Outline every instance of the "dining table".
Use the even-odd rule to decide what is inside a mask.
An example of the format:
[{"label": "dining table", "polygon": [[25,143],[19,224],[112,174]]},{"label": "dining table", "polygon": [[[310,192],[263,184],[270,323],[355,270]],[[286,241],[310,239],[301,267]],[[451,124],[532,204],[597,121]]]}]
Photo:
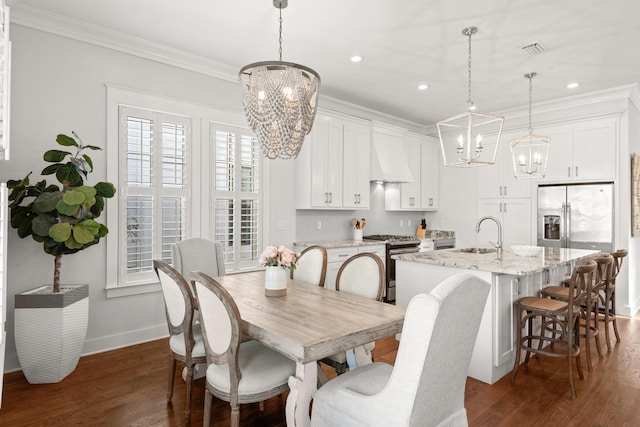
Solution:
[{"label": "dining table", "polygon": [[317,361],[334,354],[401,332],[405,315],[405,308],[309,284],[288,278],[286,294],[278,297],[265,296],[264,270],[224,275],[215,278],[232,296],[240,312],[243,334],[262,343],[296,362],[296,374],[289,379],[289,392],[286,403],[286,426],[310,426],[310,402],[317,389],[318,370]]}]

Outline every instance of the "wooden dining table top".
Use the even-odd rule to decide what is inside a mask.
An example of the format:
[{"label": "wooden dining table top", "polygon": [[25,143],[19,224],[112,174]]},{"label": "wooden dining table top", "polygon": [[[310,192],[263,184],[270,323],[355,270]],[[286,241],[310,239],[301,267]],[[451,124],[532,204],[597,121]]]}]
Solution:
[{"label": "wooden dining table top", "polygon": [[227,275],[215,278],[233,297],[239,310],[242,320],[243,333],[263,343],[299,363],[309,363],[342,351],[401,332],[406,309],[389,304],[288,279],[286,296],[271,297],[265,296],[264,279],[264,271],[254,271]]}]

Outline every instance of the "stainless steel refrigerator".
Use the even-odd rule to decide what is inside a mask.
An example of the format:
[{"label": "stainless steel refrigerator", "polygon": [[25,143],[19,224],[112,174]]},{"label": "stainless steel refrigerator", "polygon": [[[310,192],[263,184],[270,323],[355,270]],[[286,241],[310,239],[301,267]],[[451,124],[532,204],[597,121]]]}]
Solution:
[{"label": "stainless steel refrigerator", "polygon": [[614,208],[613,183],[597,183],[595,184],[549,185],[539,185],[538,190],[538,205],[537,225],[538,245],[541,246],[599,250],[603,252],[613,252]]}]

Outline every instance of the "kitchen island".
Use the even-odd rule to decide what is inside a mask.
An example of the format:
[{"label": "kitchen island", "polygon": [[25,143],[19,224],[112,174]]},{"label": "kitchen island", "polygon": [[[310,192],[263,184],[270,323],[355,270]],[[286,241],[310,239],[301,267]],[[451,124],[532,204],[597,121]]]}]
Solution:
[{"label": "kitchen island", "polygon": [[472,253],[465,249],[453,249],[402,255],[396,256],[396,304],[406,308],[412,297],[420,293],[428,293],[443,280],[453,275],[461,273],[471,273],[489,282],[492,286],[486,303],[469,369],[469,376],[491,385],[512,370],[515,353],[515,343],[516,335],[513,308],[514,301],[525,296],[537,296],[543,287],[559,283],[570,274],[575,264],[583,262],[599,253],[599,251],[564,248],[553,248],[541,247],[537,256],[517,256],[507,247],[498,260],[496,251],[489,248],[474,248]]}]

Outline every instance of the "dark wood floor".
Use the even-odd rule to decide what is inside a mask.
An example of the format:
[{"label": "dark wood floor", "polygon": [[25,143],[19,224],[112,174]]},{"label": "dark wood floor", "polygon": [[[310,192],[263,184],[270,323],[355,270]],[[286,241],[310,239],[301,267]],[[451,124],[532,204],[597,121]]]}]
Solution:
[{"label": "dark wood floor", "polygon": [[[4,393],[0,415],[0,426],[183,426],[185,384],[177,380],[173,406],[166,406],[167,340],[161,340],[82,358],[75,372],[58,384],[28,385],[21,372],[4,375]],[[619,323],[622,340],[608,353],[599,361],[593,347],[594,371],[587,372],[585,362],[585,381],[576,381],[577,400],[570,399],[565,362],[546,358],[533,358],[527,367],[522,367],[514,384],[507,376],[492,386],[468,378],[465,403],[470,426],[640,426],[640,315],[632,319],[622,318]],[[241,406],[241,425],[246,426],[285,426],[284,413],[285,395],[266,401],[264,412],[260,412],[257,404]],[[377,342],[375,360],[393,363],[397,348],[396,340],[390,338]],[[193,425],[202,425],[204,385],[202,378],[194,386]],[[214,400],[212,426],[226,426],[229,422],[229,404]]]}]

